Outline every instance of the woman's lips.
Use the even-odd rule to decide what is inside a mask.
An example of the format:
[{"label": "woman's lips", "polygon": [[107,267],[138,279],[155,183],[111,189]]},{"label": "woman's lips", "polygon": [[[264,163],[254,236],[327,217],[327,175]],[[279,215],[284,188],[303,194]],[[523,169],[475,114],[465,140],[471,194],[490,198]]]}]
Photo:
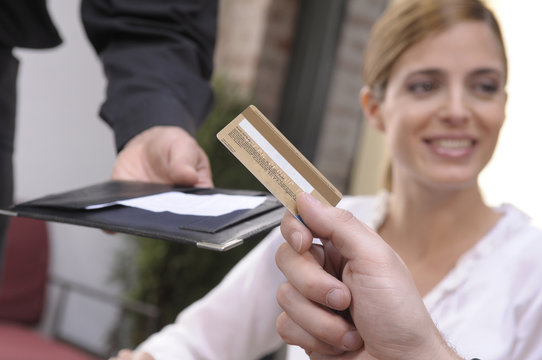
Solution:
[{"label": "woman's lips", "polygon": [[471,138],[437,138],[433,139],[425,139],[424,142],[429,145],[430,150],[439,155],[454,158],[459,158],[467,156],[471,154],[477,142]]}]

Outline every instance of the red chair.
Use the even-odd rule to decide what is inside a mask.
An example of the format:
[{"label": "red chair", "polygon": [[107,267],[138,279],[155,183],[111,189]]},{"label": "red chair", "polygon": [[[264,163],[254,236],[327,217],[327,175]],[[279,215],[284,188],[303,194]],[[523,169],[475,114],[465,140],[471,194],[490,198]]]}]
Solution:
[{"label": "red chair", "polygon": [[0,286],[0,360],[96,360],[97,358],[80,349],[41,334],[36,328],[40,322],[44,306],[48,275],[49,251],[49,242],[46,222],[36,220],[14,217],[11,221],[6,240]]}]

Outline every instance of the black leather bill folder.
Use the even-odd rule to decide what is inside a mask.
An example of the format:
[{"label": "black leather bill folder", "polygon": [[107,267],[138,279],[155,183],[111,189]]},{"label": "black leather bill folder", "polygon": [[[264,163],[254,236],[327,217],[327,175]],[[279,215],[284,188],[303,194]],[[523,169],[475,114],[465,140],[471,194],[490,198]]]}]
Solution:
[{"label": "black leather bill folder", "polygon": [[[111,181],[105,182],[20,203],[0,211],[4,215],[25,217],[97,228],[110,231],[195,245],[199,247],[220,251],[225,251],[243,243],[243,241],[279,225],[285,210],[281,203],[269,193],[259,191],[210,188],[188,188],[169,185],[129,181]],[[213,198],[205,195],[219,195],[248,196],[247,200],[256,200],[260,203],[252,208],[240,208],[218,215],[207,215],[205,208],[197,214],[150,210],[141,207],[127,206],[118,203],[126,200],[137,199],[159,194],[166,195],[181,195],[186,194],[200,196],[195,200]],[[217,203],[210,202],[210,206],[215,210]]]}]

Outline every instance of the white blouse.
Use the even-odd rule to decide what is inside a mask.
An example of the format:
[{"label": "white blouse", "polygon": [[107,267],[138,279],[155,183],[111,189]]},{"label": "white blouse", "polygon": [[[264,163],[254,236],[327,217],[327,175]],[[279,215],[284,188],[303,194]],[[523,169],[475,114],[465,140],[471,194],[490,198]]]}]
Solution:
[{"label": "white blouse", "polygon": [[[528,217],[512,206],[504,205],[495,210],[504,213],[499,222],[476,246],[462,256],[455,268],[423,299],[438,328],[458,353],[468,359],[476,357],[483,360],[542,359],[542,231],[532,226]],[[257,359],[279,348],[283,344],[275,329],[275,321],[281,310],[276,301],[275,295],[279,286],[286,280],[276,266],[274,258],[276,250],[284,240],[276,228],[249,254],[236,265],[218,286],[203,298],[181,312],[175,322],[147,339],[138,349],[148,351],[156,360],[201,359],[232,360]],[[359,219],[376,228],[386,215],[387,196],[383,193],[378,196],[364,197],[345,197],[338,206],[348,209]],[[287,360],[307,359],[305,352],[299,348],[288,346]]]}]

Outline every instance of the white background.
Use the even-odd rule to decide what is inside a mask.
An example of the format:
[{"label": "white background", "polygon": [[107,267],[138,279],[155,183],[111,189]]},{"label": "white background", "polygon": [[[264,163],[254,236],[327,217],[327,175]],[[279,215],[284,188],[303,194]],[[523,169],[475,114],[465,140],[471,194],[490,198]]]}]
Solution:
[{"label": "white background", "polygon": [[481,185],[488,201],[493,204],[499,204],[505,202],[512,203],[533,217],[537,225],[542,225],[542,114],[541,110],[542,98],[540,87],[542,80],[542,48],[540,44],[542,3],[537,1],[520,0],[522,1],[494,0],[493,3],[502,26],[509,58],[509,75],[507,116],[493,160],[482,174]]}]

